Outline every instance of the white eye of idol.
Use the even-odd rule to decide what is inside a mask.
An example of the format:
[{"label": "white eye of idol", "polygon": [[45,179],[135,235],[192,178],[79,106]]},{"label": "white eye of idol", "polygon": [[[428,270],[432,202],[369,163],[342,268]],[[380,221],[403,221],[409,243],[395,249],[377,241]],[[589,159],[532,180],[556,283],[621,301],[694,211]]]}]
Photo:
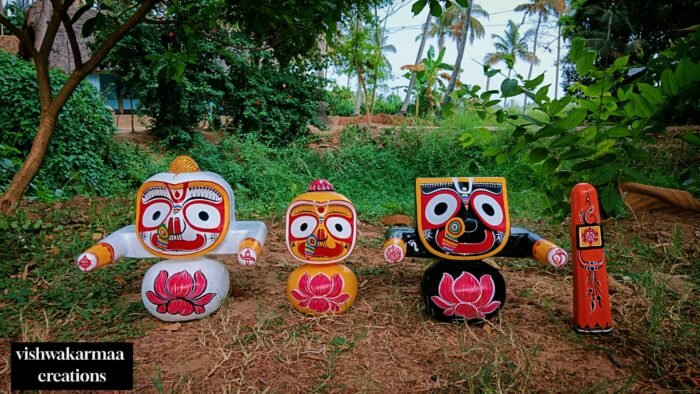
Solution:
[{"label": "white eye of idol", "polygon": [[290,231],[291,235],[295,238],[302,239],[306,238],[313,233],[316,228],[318,223],[316,218],[312,216],[304,215],[296,218],[291,222],[290,227]]},{"label": "white eye of idol", "polygon": [[425,216],[430,224],[438,226],[445,223],[454,215],[459,203],[456,197],[451,194],[438,194],[429,201],[425,209]]},{"label": "white eye of idol", "polygon": [[193,226],[202,229],[214,229],[220,226],[221,222],[221,216],[218,209],[208,204],[195,203],[187,205],[185,214],[188,222]]},{"label": "white eye of idol", "polygon": [[351,237],[352,233],[352,227],[351,223],[347,219],[339,217],[331,217],[326,220],[326,226],[330,234],[335,238],[346,239]]},{"label": "white eye of idol", "polygon": [[473,198],[472,204],[476,212],[485,223],[491,226],[498,226],[503,222],[504,218],[503,210],[497,200],[490,196],[482,194]]},{"label": "white eye of idol", "polygon": [[143,227],[156,227],[162,223],[167,218],[171,211],[171,205],[167,203],[163,202],[157,202],[147,207],[143,213],[141,222]]}]

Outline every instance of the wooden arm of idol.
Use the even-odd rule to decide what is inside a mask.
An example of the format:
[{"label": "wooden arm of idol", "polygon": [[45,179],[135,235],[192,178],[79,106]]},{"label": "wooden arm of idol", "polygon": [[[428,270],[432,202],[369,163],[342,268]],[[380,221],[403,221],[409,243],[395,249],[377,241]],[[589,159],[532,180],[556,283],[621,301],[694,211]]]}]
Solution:
[{"label": "wooden arm of idol", "polygon": [[433,257],[422,244],[418,238],[418,235],[415,229],[410,227],[394,227],[389,229],[385,232],[384,239],[385,241],[383,247],[385,260],[392,264],[396,264],[400,262],[406,257],[417,257],[428,258]]},{"label": "wooden arm of idol", "polygon": [[88,249],[77,257],[76,262],[79,269],[83,271],[91,271],[97,268],[101,268],[118,260],[123,257],[140,258],[152,258],[156,256],[148,252],[137,239],[136,225],[129,225],[118,230],[112,233],[102,240]]},{"label": "wooden arm of idol", "polygon": [[496,255],[500,257],[529,257],[539,262],[551,265],[557,268],[561,267],[567,263],[569,258],[567,252],[563,249],[550,241],[543,238],[539,235],[527,229],[518,227],[511,227],[510,235],[506,244],[502,250]]},{"label": "wooden arm of idol", "polygon": [[[504,247],[497,255],[503,257],[528,257],[540,262],[549,264],[558,268],[567,263],[569,255],[561,248],[537,234],[527,229],[512,226],[508,241]],[[384,256],[386,261],[395,264],[401,261],[406,257],[421,257],[426,258],[433,257],[422,245],[414,228],[406,227],[395,227],[387,230],[384,237]]]},{"label": "wooden arm of idol", "polygon": [[258,258],[262,251],[267,233],[266,225],[262,222],[254,221],[236,221],[231,223],[230,227],[224,241],[217,249],[212,252],[214,254],[237,254],[238,261],[241,265],[250,266],[256,263]]}]

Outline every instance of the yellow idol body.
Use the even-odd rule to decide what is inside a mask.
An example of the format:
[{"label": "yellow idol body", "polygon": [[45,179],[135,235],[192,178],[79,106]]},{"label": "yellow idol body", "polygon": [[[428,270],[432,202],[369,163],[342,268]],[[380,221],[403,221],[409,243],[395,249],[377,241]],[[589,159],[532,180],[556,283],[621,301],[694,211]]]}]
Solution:
[{"label": "yellow idol body", "polygon": [[287,296],[294,308],[303,313],[316,315],[337,314],[345,312],[353,303],[357,294],[357,279],[354,273],[346,266],[339,264],[305,264],[292,272],[288,280],[287,289]]}]

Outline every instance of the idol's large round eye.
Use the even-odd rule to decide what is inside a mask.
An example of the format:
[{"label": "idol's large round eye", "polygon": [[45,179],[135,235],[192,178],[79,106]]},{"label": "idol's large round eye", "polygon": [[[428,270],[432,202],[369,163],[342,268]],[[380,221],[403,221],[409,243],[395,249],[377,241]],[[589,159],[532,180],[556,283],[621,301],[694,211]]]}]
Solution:
[{"label": "idol's large round eye", "polygon": [[221,223],[221,215],[218,209],[212,205],[199,203],[191,203],[185,207],[185,217],[188,223],[197,228],[207,230],[218,228]]},{"label": "idol's large round eye", "polygon": [[472,198],[472,205],[479,218],[488,225],[492,227],[500,226],[504,219],[504,213],[502,207],[496,199],[490,196],[484,194],[480,194]]},{"label": "idol's large round eye", "polygon": [[431,198],[425,209],[425,216],[429,223],[436,226],[440,226],[447,222],[457,211],[459,202],[455,196],[451,194],[443,193],[442,194],[438,194]]},{"label": "idol's large round eye", "polygon": [[162,223],[167,218],[170,213],[171,209],[171,205],[167,203],[163,202],[155,202],[147,207],[144,211],[142,215],[141,224],[144,227],[151,228],[156,227]]},{"label": "idol's large round eye", "polygon": [[326,222],[326,226],[331,235],[336,238],[342,239],[346,239],[351,237],[352,233],[352,226],[350,222],[345,218],[339,217],[334,216],[327,219]]},{"label": "idol's large round eye", "polygon": [[308,215],[303,215],[305,216],[300,216],[294,219],[289,226],[291,235],[295,238],[302,239],[307,238],[316,228],[318,223],[316,218]]}]

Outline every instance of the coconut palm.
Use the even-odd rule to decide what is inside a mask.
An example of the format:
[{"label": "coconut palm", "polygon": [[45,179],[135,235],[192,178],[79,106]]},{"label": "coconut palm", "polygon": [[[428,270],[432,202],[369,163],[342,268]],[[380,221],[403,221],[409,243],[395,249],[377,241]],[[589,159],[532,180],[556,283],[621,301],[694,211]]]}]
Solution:
[{"label": "coconut palm", "polygon": [[[563,0],[531,0],[531,2],[518,5],[515,9],[516,12],[524,12],[522,24],[527,16],[534,16],[538,19],[534,33],[533,51],[532,49],[533,56],[536,56],[537,47],[540,27],[542,22],[546,22],[550,15],[563,13],[566,6]],[[534,63],[531,61],[528,73],[528,80],[532,78],[532,74]],[[527,97],[525,94],[523,108],[524,110],[527,103]]]},{"label": "coconut palm", "polygon": [[479,6],[475,4],[472,0],[467,8],[462,8],[455,3],[451,8],[457,8],[459,11],[451,32],[453,37],[457,40],[458,53],[451,76],[442,101],[442,106],[450,101],[450,96],[458,80],[462,61],[466,47],[467,38],[470,44],[477,38],[483,38],[485,34],[484,27],[477,18],[478,16],[488,18],[489,14]]},{"label": "coconut palm", "polygon": [[[503,36],[496,34],[492,34],[492,39],[495,39],[494,46],[497,52],[487,53],[484,59],[485,64],[494,65],[508,58],[512,59],[514,63],[518,59],[533,64],[538,64],[539,61],[533,52],[528,51],[528,42],[535,31],[529,30],[522,36],[519,29],[520,25],[516,25],[512,20],[509,20]],[[507,77],[510,78],[513,68],[509,68]]]},{"label": "coconut palm", "polygon": [[[420,64],[430,28],[431,27],[432,19],[430,12],[427,12],[428,15],[423,28],[423,32],[416,59],[415,66]],[[400,110],[400,115],[405,115],[408,107],[413,90],[416,79],[416,72],[411,69],[411,77],[407,88],[406,95]],[[418,98],[415,99],[418,101]]]}]

